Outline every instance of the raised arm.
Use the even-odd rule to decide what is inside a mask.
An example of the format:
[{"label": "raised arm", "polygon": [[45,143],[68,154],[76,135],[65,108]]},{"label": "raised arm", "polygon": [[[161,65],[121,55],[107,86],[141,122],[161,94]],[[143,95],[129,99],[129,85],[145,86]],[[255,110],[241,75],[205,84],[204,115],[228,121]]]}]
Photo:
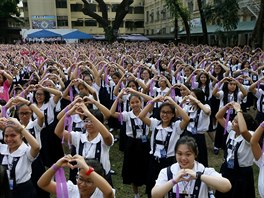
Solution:
[{"label": "raised arm", "polygon": [[250,139],[251,147],[255,160],[259,160],[262,155],[262,150],[260,145],[259,142],[263,135],[264,129],[264,121],[263,121],[256,130],[255,132],[252,136],[251,141]]},{"label": "raised arm", "polygon": [[[111,146],[113,142],[112,136],[110,132],[108,130],[104,125],[104,124],[99,121],[88,109],[84,103],[80,103],[79,107],[77,108],[77,112],[84,115],[89,118],[92,122],[95,127],[96,125],[96,128],[99,132],[103,138],[104,141],[106,145]],[[83,114],[82,112],[83,110]]]}]

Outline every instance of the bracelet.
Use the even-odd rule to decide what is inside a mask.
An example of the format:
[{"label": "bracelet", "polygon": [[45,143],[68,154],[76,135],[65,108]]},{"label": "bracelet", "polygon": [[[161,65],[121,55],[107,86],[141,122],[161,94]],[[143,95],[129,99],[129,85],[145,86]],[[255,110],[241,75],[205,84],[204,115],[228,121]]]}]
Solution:
[{"label": "bracelet", "polygon": [[263,128],[264,128],[264,124],[263,122],[259,125]]},{"label": "bracelet", "polygon": [[171,181],[173,185],[173,186],[177,184],[176,180],[175,179],[171,179]]},{"label": "bracelet", "polygon": [[57,164],[54,164],[50,167],[55,171],[53,172],[57,172],[58,168],[59,169],[56,165]]},{"label": "bracelet", "polygon": [[200,180],[201,179],[201,175],[204,173],[199,171],[197,172],[196,173],[196,179]]},{"label": "bracelet", "polygon": [[31,104],[32,106],[32,102],[29,102],[28,104],[29,108]]},{"label": "bracelet", "polygon": [[243,113],[244,112],[240,109],[241,110],[237,110],[236,113],[240,113],[239,112]]},{"label": "bracelet", "polygon": [[89,176],[94,170],[94,168],[90,167],[89,168],[85,174],[85,175]]}]

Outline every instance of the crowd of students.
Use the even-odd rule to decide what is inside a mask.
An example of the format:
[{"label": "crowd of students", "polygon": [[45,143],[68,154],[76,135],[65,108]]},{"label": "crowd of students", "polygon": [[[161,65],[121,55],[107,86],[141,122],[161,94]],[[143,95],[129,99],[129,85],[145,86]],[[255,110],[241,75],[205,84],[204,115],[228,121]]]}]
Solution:
[{"label": "crowd of students", "polygon": [[[8,180],[8,188],[1,189],[0,197],[34,197],[45,198],[50,197],[50,192],[58,197],[119,197],[115,191],[111,176],[111,165],[109,152],[116,139],[111,132],[114,130],[119,132],[119,150],[124,153],[122,172],[123,184],[131,185],[134,197],[139,198],[139,187],[145,185],[148,197],[239,197],[256,197],[252,167],[254,160],[260,169],[258,185],[260,197],[264,197],[264,182],[262,140],[264,125],[264,52],[260,49],[252,49],[248,46],[229,48],[222,48],[200,45],[196,46],[183,44],[176,46],[172,43],[164,44],[154,42],[116,43],[90,42],[86,44],[44,44],[0,45],[0,101],[1,107],[0,130],[0,185]],[[214,146],[215,156],[223,149],[224,153],[224,161],[221,167],[220,174],[208,166],[208,150],[205,136],[207,132]],[[69,182],[65,180],[63,169],[70,168]],[[257,115],[255,119],[247,112],[251,109],[256,109]],[[61,144],[68,145],[68,150]]]}]

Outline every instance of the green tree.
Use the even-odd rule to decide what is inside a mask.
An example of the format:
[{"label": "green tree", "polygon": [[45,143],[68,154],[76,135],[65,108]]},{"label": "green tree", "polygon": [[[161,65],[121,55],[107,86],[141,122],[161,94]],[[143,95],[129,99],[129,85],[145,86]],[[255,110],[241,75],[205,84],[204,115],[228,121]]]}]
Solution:
[{"label": "green tree", "polygon": [[90,3],[86,0],[82,0],[84,4],[84,6],[82,10],[84,14],[91,17],[97,21],[103,28],[105,33],[105,37],[108,41],[112,41],[116,40],[118,32],[119,29],[123,21],[123,20],[129,11],[130,6],[133,2],[133,0],[122,0],[122,1],[117,7],[115,18],[111,26],[110,22],[108,19],[108,12],[106,3],[102,0],[95,0],[98,4],[99,7],[102,14],[102,16],[99,15],[91,9]]},{"label": "green tree", "polygon": [[208,35],[206,23],[206,20],[204,12],[204,5],[202,0],[197,0],[198,8],[200,13],[200,17],[202,26],[203,36],[203,44],[208,44]]},{"label": "green tree", "polygon": [[8,20],[13,19],[15,19],[16,18],[12,16],[17,16],[17,18],[20,14],[17,8],[17,4],[19,3],[19,0],[1,0],[0,3],[0,36],[4,41],[4,43],[7,39],[8,35]]},{"label": "green tree", "polygon": [[261,0],[260,11],[258,17],[253,33],[253,39],[255,46],[255,47],[259,47],[263,48],[264,42],[263,44],[264,24],[264,0]]},{"label": "green tree", "polygon": [[215,3],[206,5],[205,10],[205,15],[207,20],[222,27],[226,31],[230,31],[236,29],[239,19],[238,15],[239,7],[237,0],[218,0],[220,1],[215,1]]},{"label": "green tree", "polygon": [[180,16],[182,20],[184,25],[187,37],[187,43],[190,43],[190,25],[189,27],[190,14],[187,8],[183,6],[183,4],[177,0],[166,0],[166,4],[170,11],[174,17],[175,21],[175,39],[177,39],[178,29],[178,20]]}]

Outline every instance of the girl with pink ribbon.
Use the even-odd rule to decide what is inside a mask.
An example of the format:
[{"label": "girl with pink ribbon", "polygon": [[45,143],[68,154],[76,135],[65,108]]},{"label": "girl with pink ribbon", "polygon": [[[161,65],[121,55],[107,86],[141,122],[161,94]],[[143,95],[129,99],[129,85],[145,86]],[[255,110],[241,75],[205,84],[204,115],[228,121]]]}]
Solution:
[{"label": "girl with pink ribbon", "polygon": [[[93,160],[87,160],[87,164],[83,157],[79,155],[72,156],[70,155],[66,155],[60,159],[50,168],[42,175],[37,184],[44,190],[56,195],[60,198],[80,198],[84,197],[91,198],[97,198],[101,197],[108,198],[114,198],[115,191],[112,188],[104,178],[104,171],[101,164],[97,161]],[[79,168],[79,173],[76,179],[77,181],[77,185],[75,185],[70,181],[66,181],[63,168],[67,167],[72,169]],[[54,174],[56,181],[53,181]]]},{"label": "girl with pink ribbon", "polygon": [[[224,177],[230,180],[232,187],[230,191],[226,193],[216,191],[216,197],[227,198],[233,198],[238,197],[245,198],[250,197],[255,198],[254,178],[252,164],[253,166],[253,154],[250,147],[250,140],[256,127],[254,119],[248,114],[243,112],[239,103],[235,102],[230,102],[220,109],[216,116],[218,122],[222,127],[226,127],[226,130],[228,134],[226,139],[225,160],[221,167],[220,171]],[[237,113],[233,120],[229,120],[224,118],[225,112],[230,109],[232,109]]]},{"label": "girl with pink ribbon", "polygon": [[156,181],[156,184],[152,190],[152,198],[169,198],[174,197],[178,198],[183,197],[199,197],[204,198],[209,196],[209,194],[213,194],[212,189],[221,191],[222,192],[226,192],[231,189],[231,185],[229,181],[220,174],[214,170],[214,168],[205,167],[194,159],[198,156],[198,148],[196,143],[194,139],[188,136],[184,136],[178,140],[175,149],[176,155],[176,159],[177,163],[175,163],[170,166],[163,168],[160,172]]}]

